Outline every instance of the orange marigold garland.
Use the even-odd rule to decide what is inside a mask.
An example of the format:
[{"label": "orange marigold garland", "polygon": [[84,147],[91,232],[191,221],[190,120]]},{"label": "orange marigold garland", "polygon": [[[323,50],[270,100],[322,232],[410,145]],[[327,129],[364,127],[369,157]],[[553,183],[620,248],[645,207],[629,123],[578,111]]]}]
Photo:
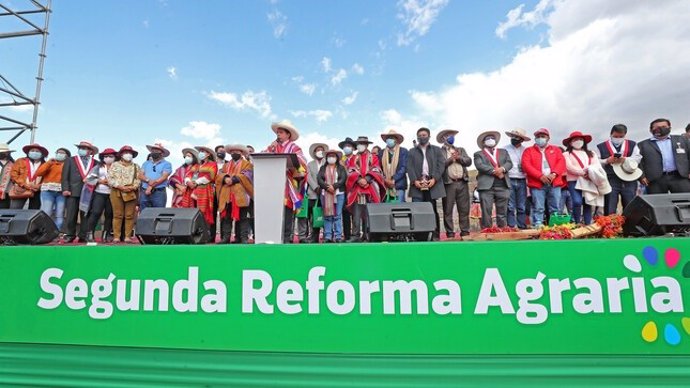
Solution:
[{"label": "orange marigold garland", "polygon": [[573,235],[571,231],[576,225],[569,223],[567,224],[558,225],[550,226],[543,226],[540,230],[539,239],[546,240],[557,240],[572,239]]},{"label": "orange marigold garland", "polygon": [[603,238],[614,238],[618,237],[622,234],[623,226],[625,221],[625,217],[621,215],[613,214],[608,216],[599,216],[595,217],[595,223],[603,228],[599,234],[599,236]]}]

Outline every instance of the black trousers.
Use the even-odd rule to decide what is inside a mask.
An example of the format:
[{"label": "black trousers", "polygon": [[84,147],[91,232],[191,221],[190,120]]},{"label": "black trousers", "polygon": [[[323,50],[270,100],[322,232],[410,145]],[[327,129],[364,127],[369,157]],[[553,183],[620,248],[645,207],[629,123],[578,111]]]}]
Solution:
[{"label": "black trousers", "polygon": [[[65,209],[65,219],[63,227],[64,231],[66,237],[73,237],[77,236],[82,241],[86,239],[86,234],[87,230],[86,223],[86,214],[79,210],[79,204],[80,198],[78,197],[70,196],[66,198]],[[77,224],[78,218],[80,221],[80,227],[77,233]]]},{"label": "black trousers", "polygon": [[249,207],[239,207],[239,221],[233,222],[231,215],[232,211],[232,204],[228,203],[226,209],[226,216],[221,219],[220,225],[221,229],[222,243],[229,243],[232,235],[233,223],[235,226],[235,241],[245,244],[248,243],[249,237]]},{"label": "black trousers", "polygon": [[438,213],[437,204],[437,200],[431,198],[430,190],[422,191],[422,200],[413,198],[412,202],[427,202],[431,203],[434,212],[435,222],[435,229],[432,234],[433,238],[438,239],[440,236],[440,221]]},{"label": "black trousers", "polygon": [[[344,205],[342,214],[343,230],[343,235],[345,240],[349,240],[351,238],[352,220],[352,215],[349,210],[348,210]],[[345,194],[345,200],[347,200],[347,196]]]},{"label": "black trousers", "polygon": [[674,174],[664,175],[660,178],[650,183],[647,189],[647,194],[665,194],[669,192],[674,193],[685,193],[690,192],[690,180],[688,177],[684,177],[677,173]]},{"label": "black trousers", "polygon": [[293,209],[289,207],[284,207],[283,232],[283,243],[288,244],[293,243],[294,239],[294,221],[295,217]]},{"label": "black trousers", "polygon": [[97,224],[102,215],[105,215],[103,226],[103,239],[108,235],[112,235],[113,209],[110,200],[110,195],[94,192],[88,215],[87,232],[94,233]]},{"label": "black trousers", "polygon": [[8,195],[6,195],[4,199],[0,199],[0,209],[9,209],[10,207],[11,201]]},{"label": "black trousers", "polygon": [[40,196],[40,192],[36,192],[33,197],[25,199],[10,199],[10,209],[23,209],[28,200],[28,209],[36,210],[40,209],[41,205]]}]

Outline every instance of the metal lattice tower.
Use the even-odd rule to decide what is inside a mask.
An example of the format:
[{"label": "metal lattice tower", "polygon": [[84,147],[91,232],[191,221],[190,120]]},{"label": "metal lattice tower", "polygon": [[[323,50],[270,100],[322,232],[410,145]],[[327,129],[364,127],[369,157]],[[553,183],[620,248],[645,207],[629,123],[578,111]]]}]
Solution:
[{"label": "metal lattice tower", "polygon": [[[32,44],[36,43],[36,37],[40,36],[41,42],[34,96],[30,97],[26,90],[22,91],[22,87],[15,87],[21,80],[10,80],[0,60],[0,130],[4,133],[10,133],[8,144],[13,142],[26,131],[30,131],[30,143],[34,142],[37,125],[37,119],[39,108],[44,64],[49,22],[51,10],[51,0],[45,0],[39,1],[31,0],[21,7],[11,5],[9,1],[0,1],[0,41],[23,39]],[[31,122],[20,113],[33,109]]]}]

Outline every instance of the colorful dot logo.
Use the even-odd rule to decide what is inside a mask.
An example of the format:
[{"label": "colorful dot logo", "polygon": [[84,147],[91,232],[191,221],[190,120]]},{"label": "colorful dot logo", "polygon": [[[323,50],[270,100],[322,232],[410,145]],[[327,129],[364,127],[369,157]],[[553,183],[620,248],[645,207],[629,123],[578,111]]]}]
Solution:
[{"label": "colorful dot logo", "polygon": [[[666,323],[663,329],[663,337],[666,343],[672,346],[680,345],[681,339],[681,333],[677,326],[672,323]],[[642,327],[641,334],[643,340],[650,343],[657,341],[659,337],[659,327],[655,321],[649,321]],[[664,253],[664,262],[669,269],[673,269],[677,266],[681,259],[680,252],[674,248],[668,248]],[[654,247],[648,246],[642,250],[642,255],[647,263],[653,266],[657,265],[660,259],[658,250]],[[634,255],[628,254],[623,259],[624,266],[632,272],[639,273],[643,270],[638,258]],[[681,328],[690,336],[690,318],[684,317],[681,320]],[[682,272],[683,277],[690,278],[690,261],[684,265]]]}]

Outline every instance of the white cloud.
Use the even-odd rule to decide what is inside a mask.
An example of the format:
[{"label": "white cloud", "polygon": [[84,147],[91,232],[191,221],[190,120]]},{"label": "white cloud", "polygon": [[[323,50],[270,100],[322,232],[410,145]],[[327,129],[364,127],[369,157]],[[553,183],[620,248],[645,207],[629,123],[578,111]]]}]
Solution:
[{"label": "white cloud", "polygon": [[249,90],[244,92],[240,97],[237,93],[227,92],[219,92],[211,91],[208,95],[209,98],[238,111],[252,110],[258,113],[265,118],[272,117],[272,112],[270,103],[271,97],[264,91],[256,92]]},{"label": "white cloud", "polygon": [[523,26],[528,28],[532,28],[545,22],[545,17],[553,8],[555,1],[553,0],[541,0],[532,11],[527,12],[523,12],[525,4],[522,4],[508,12],[506,16],[507,20],[499,24],[495,31],[496,35],[501,38],[505,38],[507,31],[513,28]]},{"label": "white cloud", "polygon": [[463,134],[462,145],[474,150],[475,137],[483,130],[494,129],[503,131],[516,127],[523,127],[530,133],[543,126],[551,129],[553,142],[557,144],[571,131],[578,130],[591,133],[597,143],[607,138],[612,125],[622,121],[630,128],[629,137],[638,140],[648,136],[648,122],[657,117],[668,117],[678,129],[685,126],[687,118],[687,98],[690,93],[690,86],[687,82],[687,71],[690,67],[690,56],[680,54],[690,52],[690,26],[687,22],[687,0],[655,2],[632,2],[625,0],[610,0],[606,2],[595,0],[558,0],[551,11],[542,16],[548,29],[548,39],[545,43],[521,49],[508,64],[494,71],[458,74],[455,83],[433,91],[411,91],[410,95],[425,116],[453,126]]},{"label": "white cloud", "polygon": [[349,105],[353,104],[356,100],[358,95],[358,92],[356,91],[351,94],[351,95],[344,98],[340,101],[345,105]]},{"label": "white cloud", "polygon": [[341,68],[332,76],[330,81],[333,86],[339,85],[346,77],[347,79],[347,72],[346,70]]},{"label": "white cloud", "polygon": [[[383,125],[380,131],[377,133],[370,135],[370,139],[374,138],[374,141],[378,143],[381,133],[387,132],[389,129],[393,129],[404,136],[403,146],[408,147],[408,148],[413,146],[413,140],[416,139],[416,131],[422,127],[429,127],[429,125],[417,117],[404,117],[402,113],[394,109],[389,109],[379,113]],[[432,139],[435,139],[435,135],[432,128]]]},{"label": "white cloud", "polygon": [[300,86],[300,90],[301,92],[310,96],[315,92],[317,85],[312,83],[307,83],[309,84],[301,84]]},{"label": "white cloud", "polygon": [[167,68],[166,71],[168,75],[171,79],[176,80],[178,79],[178,76],[176,71],[176,67],[172,66],[171,66]]},{"label": "white cloud", "polygon": [[360,63],[355,63],[352,67],[352,72],[356,74],[360,75],[364,74],[364,67],[359,64]]},{"label": "white cloud", "polygon": [[273,34],[275,38],[280,39],[284,37],[287,32],[288,23],[288,17],[279,11],[274,9],[273,11],[267,14],[267,18],[273,29]]},{"label": "white cloud", "polygon": [[308,159],[309,157],[308,152],[310,145],[317,143],[323,143],[328,145],[330,149],[338,149],[338,143],[344,139],[334,138],[328,136],[315,131],[316,132],[302,133],[301,132],[300,137],[296,142],[302,149]]},{"label": "white cloud", "polygon": [[328,57],[323,57],[321,61],[321,66],[324,73],[328,73],[332,71],[332,63],[330,58]]},{"label": "white cloud", "polygon": [[[199,140],[204,144],[194,144],[197,145],[205,145],[213,147],[218,144],[224,144],[222,137],[220,135],[221,125],[214,123],[209,123],[205,121],[192,121],[180,130],[180,134]],[[188,145],[189,147],[189,143],[184,143]]]},{"label": "white cloud", "polygon": [[448,4],[448,0],[400,0],[397,4],[398,11],[397,18],[403,22],[404,31],[397,34],[397,46],[406,46],[427,33],[443,8]]},{"label": "white cloud", "polygon": [[332,111],[316,109],[318,110],[303,111],[305,110],[289,111],[295,117],[303,117],[301,118],[311,117],[315,119],[319,123],[323,123],[329,120],[333,115]]}]

